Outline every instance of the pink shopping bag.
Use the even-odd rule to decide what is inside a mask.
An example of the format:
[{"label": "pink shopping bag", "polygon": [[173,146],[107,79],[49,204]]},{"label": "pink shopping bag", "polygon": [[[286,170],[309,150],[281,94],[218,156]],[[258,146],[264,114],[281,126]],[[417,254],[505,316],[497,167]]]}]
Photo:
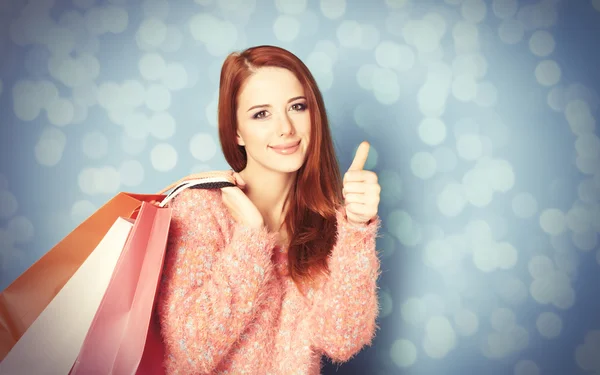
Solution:
[{"label": "pink shopping bag", "polygon": [[[171,217],[171,208],[160,208],[144,202],[133,226],[130,237],[123,250],[102,301],[86,337],[78,357],[69,373],[75,375],[136,374],[142,358],[147,342],[153,345],[149,349],[161,350],[160,337],[156,337],[157,332],[150,331],[155,298],[162,270]],[[162,366],[162,358],[156,361]],[[148,337],[149,332],[153,335]]]}]

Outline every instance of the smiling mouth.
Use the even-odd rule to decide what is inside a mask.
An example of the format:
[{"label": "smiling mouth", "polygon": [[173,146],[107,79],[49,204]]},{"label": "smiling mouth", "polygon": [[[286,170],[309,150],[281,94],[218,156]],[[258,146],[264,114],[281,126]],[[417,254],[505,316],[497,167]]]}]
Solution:
[{"label": "smiling mouth", "polygon": [[288,149],[293,148],[299,145],[301,141],[300,140],[298,141],[293,143],[289,143],[284,145],[273,146],[269,146],[273,149],[279,151]]}]

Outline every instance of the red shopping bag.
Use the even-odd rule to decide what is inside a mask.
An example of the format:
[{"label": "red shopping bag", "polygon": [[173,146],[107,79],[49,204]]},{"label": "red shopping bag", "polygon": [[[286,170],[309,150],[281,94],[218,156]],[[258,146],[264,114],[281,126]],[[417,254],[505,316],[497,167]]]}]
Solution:
[{"label": "red shopping bag", "polygon": [[147,341],[157,288],[161,275],[171,217],[171,208],[158,208],[151,204],[143,203],[127,243],[118,262],[106,292],[71,371],[72,375],[113,374],[135,374],[139,366]]}]

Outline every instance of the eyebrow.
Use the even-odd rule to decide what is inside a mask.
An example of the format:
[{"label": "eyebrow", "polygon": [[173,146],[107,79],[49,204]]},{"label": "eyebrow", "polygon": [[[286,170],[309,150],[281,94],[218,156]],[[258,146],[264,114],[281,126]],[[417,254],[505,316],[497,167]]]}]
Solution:
[{"label": "eyebrow", "polygon": [[[269,107],[269,105],[267,104],[263,104],[261,105],[256,105],[249,108],[247,112],[248,112],[254,109],[259,108],[265,107]],[[307,99],[303,96],[296,96],[298,97],[294,97],[290,99],[289,99],[287,103],[289,103],[299,99]]]}]

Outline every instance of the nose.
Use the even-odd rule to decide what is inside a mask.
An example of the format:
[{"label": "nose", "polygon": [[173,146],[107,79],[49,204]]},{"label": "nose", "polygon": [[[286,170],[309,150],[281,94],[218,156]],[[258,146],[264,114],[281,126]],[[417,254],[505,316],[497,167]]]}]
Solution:
[{"label": "nose", "polygon": [[278,128],[278,135],[288,135],[293,134],[294,130],[294,126],[286,112],[281,117]]}]

